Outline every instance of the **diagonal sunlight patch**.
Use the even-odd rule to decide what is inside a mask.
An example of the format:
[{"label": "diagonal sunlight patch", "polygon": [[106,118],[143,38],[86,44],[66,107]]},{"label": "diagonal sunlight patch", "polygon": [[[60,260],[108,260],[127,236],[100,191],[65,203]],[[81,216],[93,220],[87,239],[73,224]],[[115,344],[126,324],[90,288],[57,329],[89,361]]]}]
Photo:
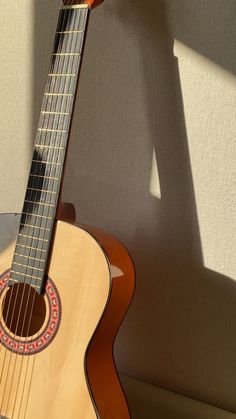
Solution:
[{"label": "diagonal sunlight patch", "polygon": [[175,40],[174,52],[178,59],[178,63],[187,135],[194,189],[201,240],[202,251],[205,267],[236,279],[236,265],[235,261],[236,239],[235,231],[236,227],[236,144],[235,140],[236,134],[236,77],[230,72],[177,40]]},{"label": "diagonal sunlight patch", "polygon": [[161,199],[161,191],[159,177],[157,162],[155,150],[153,149],[152,163],[151,170],[150,184],[149,188],[150,194],[156,198]]}]

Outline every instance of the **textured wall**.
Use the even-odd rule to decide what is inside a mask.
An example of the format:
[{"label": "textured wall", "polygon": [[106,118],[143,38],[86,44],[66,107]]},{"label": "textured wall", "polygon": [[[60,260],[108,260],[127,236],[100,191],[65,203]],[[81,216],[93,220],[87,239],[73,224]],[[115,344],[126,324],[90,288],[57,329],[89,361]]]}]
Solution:
[{"label": "textured wall", "polygon": [[[75,203],[78,221],[99,226],[117,235],[129,248],[136,264],[137,284],[135,299],[117,340],[116,354],[120,370],[133,376],[236,412],[236,338],[234,333],[236,324],[236,248],[235,173],[236,149],[235,72],[236,68],[235,33],[236,7],[235,0],[125,0],[111,0],[92,13],[72,132],[64,190],[65,199]],[[1,164],[4,168],[0,181],[1,195],[0,212],[20,211],[33,141],[47,71],[49,51],[55,25],[59,0],[24,1],[25,7],[22,11],[22,0],[0,4],[2,33],[1,48],[4,52],[1,64]]]}]

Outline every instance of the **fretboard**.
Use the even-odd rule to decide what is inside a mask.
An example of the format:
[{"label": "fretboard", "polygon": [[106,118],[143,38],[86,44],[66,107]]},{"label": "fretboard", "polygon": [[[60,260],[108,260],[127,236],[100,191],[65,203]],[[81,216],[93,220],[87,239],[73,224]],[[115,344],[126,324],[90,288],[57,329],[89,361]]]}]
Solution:
[{"label": "fretboard", "polygon": [[43,289],[48,260],[62,177],[70,127],[81,61],[89,11],[88,7],[65,7],[60,10],[50,67],[40,116],[33,156],[20,224],[10,275],[9,285],[20,282],[31,285],[40,293]]}]

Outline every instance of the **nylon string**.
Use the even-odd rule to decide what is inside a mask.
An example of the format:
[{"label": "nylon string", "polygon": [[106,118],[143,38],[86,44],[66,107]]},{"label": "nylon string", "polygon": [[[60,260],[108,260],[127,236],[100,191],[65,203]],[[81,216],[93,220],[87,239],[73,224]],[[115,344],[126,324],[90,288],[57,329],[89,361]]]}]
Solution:
[{"label": "nylon string", "polygon": [[[13,411],[13,416],[15,410],[21,375],[22,367],[23,367],[24,353],[21,355],[20,370],[17,383],[17,388],[14,402]],[[31,323],[33,310],[35,299],[35,295],[34,293],[30,311],[30,315],[27,330],[26,337],[28,337]],[[38,143],[43,145],[47,145],[47,134],[44,136],[38,132],[37,139]],[[27,358],[26,370],[20,406],[19,411],[20,412],[24,394],[24,390],[26,382],[26,377],[27,375],[30,357]],[[33,178],[33,185],[36,189],[40,186],[45,190],[44,178],[42,184],[40,185],[40,178]],[[28,292],[26,305],[25,316],[30,303],[30,287],[28,290]],[[48,81],[51,80],[47,84],[46,89],[51,92],[51,86],[53,82],[53,79],[48,77]],[[11,386],[14,380],[17,357],[15,357],[14,369],[12,375]],[[24,298],[25,290],[25,280],[24,284],[19,313],[21,312],[22,302]],[[42,158],[40,165],[39,173],[42,173],[42,169],[44,169],[44,158]],[[45,101],[46,96],[44,96],[45,108],[48,109],[49,96]],[[45,123],[46,117],[40,118],[40,122],[42,123],[42,127],[45,127]],[[51,66],[54,72],[58,72],[55,66],[55,62],[52,66],[53,61],[52,57]],[[24,316],[21,333],[21,336],[24,329],[26,317]],[[37,225],[41,228],[42,227],[43,219],[41,219]],[[46,176],[51,176],[52,168],[53,167],[51,164],[51,172],[46,172]],[[53,100],[51,100],[49,112],[52,108]],[[52,156],[52,161],[54,161],[54,154],[56,149],[54,149]],[[64,12],[64,16],[62,22],[63,26],[66,14]],[[42,215],[45,216],[45,208],[43,208]],[[39,258],[41,258],[43,252],[41,250]],[[8,402],[9,400],[11,388],[8,394]],[[32,193],[30,193],[30,199],[32,202]],[[48,206],[47,217],[49,214],[49,208]],[[52,89],[52,93],[55,93],[56,91]],[[56,106],[57,108],[58,96],[56,102]],[[31,246],[33,243],[33,239],[31,239]],[[60,88],[61,86],[62,80],[60,80]],[[59,68],[59,59],[57,65]],[[51,153],[47,152],[47,156]],[[36,163],[36,167],[40,164]],[[38,196],[35,192],[34,196]],[[59,25],[60,18],[57,24]],[[44,233],[44,240],[46,233]],[[34,149],[34,155],[36,154]],[[54,179],[53,181],[53,187],[54,185]],[[42,141],[42,136],[43,138],[43,144]],[[53,123],[56,119],[55,117]],[[38,253],[40,250],[38,248]],[[17,336],[15,334],[14,338]],[[8,403],[6,409],[7,411]],[[51,188],[54,190],[54,187]],[[48,202],[48,199],[45,200]],[[32,285],[32,282],[29,284]],[[36,226],[36,219],[35,224]],[[50,135],[53,136],[53,134]],[[31,255],[31,249],[30,252]]]},{"label": "nylon string", "polygon": [[[33,187],[38,188],[40,182],[39,178],[35,178],[34,176],[33,181]],[[13,293],[13,288],[11,288],[10,292],[11,292],[6,321],[8,320],[9,310],[10,305]],[[11,353],[7,371],[7,377],[8,378],[11,360],[13,351]],[[12,325],[13,314],[15,310],[15,303],[12,312],[12,318],[10,324],[10,330]],[[5,386],[4,388],[4,392],[2,400],[2,403],[4,402],[5,391],[7,383],[7,379],[6,380]],[[4,369],[7,350],[6,348],[5,350],[3,368]],[[23,301],[25,291],[25,280],[22,295],[22,299]],[[46,134],[44,138],[43,136],[43,145],[46,145]],[[16,302],[18,294],[18,287],[17,289],[15,301]],[[32,201],[32,195],[36,195],[31,191],[30,196]],[[40,173],[42,169],[42,164],[40,164]],[[30,256],[32,256],[31,250],[30,248],[29,255]],[[14,341],[15,341],[16,335],[15,333],[13,340]],[[27,226],[26,229],[29,233],[29,229]],[[46,103],[46,107],[47,107],[47,103],[49,99],[48,99]],[[44,116],[43,121],[44,122],[45,121],[45,117]],[[20,308],[22,304],[22,301],[21,300]],[[31,246],[32,244],[33,238],[31,241]],[[2,410],[2,404],[1,405],[1,412]],[[39,138],[39,134],[38,136],[35,138]],[[36,225],[36,219],[35,221],[35,227]],[[15,358],[15,364],[16,362],[16,356]],[[44,185],[44,181],[43,179],[43,183]],[[42,220],[41,223],[39,224],[42,224]],[[36,229],[33,230],[36,231]],[[59,25],[59,20],[58,23]],[[59,64],[59,59],[58,62]],[[52,61],[51,64],[52,66]],[[40,144],[40,139],[39,142]],[[35,154],[35,149],[34,152]],[[41,254],[42,256],[42,251]],[[19,312],[20,314],[20,309]],[[16,329],[17,331],[17,326]]]},{"label": "nylon string", "polygon": [[[15,411],[16,403],[19,387],[21,371],[22,371],[23,360],[24,358],[22,354],[20,370],[18,381],[18,382],[13,411],[12,415],[14,415]],[[33,300],[31,307],[30,314],[30,318],[27,331],[26,336],[27,337],[29,333],[29,330],[32,318],[33,308],[34,306],[35,294]],[[28,356],[27,359],[27,365],[24,382],[23,389],[24,389],[26,381],[26,377],[28,370],[29,359],[33,357]],[[57,90],[58,88],[60,93],[61,89],[61,84],[63,84],[63,77],[62,77],[58,85],[55,80],[55,86],[57,86]],[[50,206],[47,207],[49,208],[44,208],[42,212],[43,217],[45,214],[45,209],[48,217],[50,210]],[[54,158],[56,153],[56,147],[51,154],[50,160],[54,162]],[[36,186],[35,183],[35,177],[34,180],[34,184],[32,187],[38,188],[38,183],[40,183],[40,178],[36,178]],[[36,201],[32,198],[38,194],[31,192],[30,193],[30,199],[28,200],[36,202]],[[10,389],[11,391],[11,388],[15,372],[15,366],[17,357],[15,357],[14,371],[12,377]],[[26,280],[25,282],[24,280],[24,286],[21,300],[21,305],[22,305],[25,289]],[[28,294],[25,315],[28,308],[30,291],[29,289]],[[47,89],[49,86],[49,90],[51,93],[51,91],[50,87],[53,82],[53,76],[50,81],[50,83],[47,83]],[[60,146],[61,146],[64,140],[63,132],[62,134],[61,132],[61,137],[59,142]],[[46,118],[45,116],[39,120],[43,122],[41,127],[45,127],[44,123],[45,123]],[[18,418],[20,413],[22,404],[23,396],[24,395],[22,392],[22,397],[18,414]],[[45,179],[44,177],[42,185],[42,189],[46,190],[45,185]],[[41,145],[46,145],[47,135],[43,138],[43,144]],[[66,12],[64,12],[64,16],[62,22],[62,28],[66,17]],[[53,166],[52,164],[51,164],[49,177],[52,174]],[[6,408],[4,409],[7,411],[8,404],[10,395],[10,391],[9,390],[9,394]],[[59,102],[59,95],[56,100],[56,108],[55,108],[57,111],[58,100]],[[50,105],[50,109],[52,109],[53,103],[53,95],[52,98]],[[42,168],[43,168],[44,163],[40,162],[40,173]],[[58,59],[56,64],[57,64],[57,69],[61,63],[60,64],[60,59]],[[69,11],[68,17],[68,21],[70,20],[70,16],[72,13],[72,11]],[[46,203],[48,203],[48,193],[47,195],[46,193],[45,198]],[[24,328],[25,316],[24,317],[22,328],[22,333]],[[67,67],[67,71],[70,63],[70,60],[68,58]],[[49,99],[49,96],[48,99],[44,102],[46,102],[46,109],[48,109],[47,107]],[[67,45],[69,41],[69,36],[66,43],[66,52],[67,50]],[[53,127],[56,122],[56,118],[54,118],[53,121]],[[66,109],[67,107],[68,103],[69,96],[66,101]],[[40,227],[42,227],[43,218],[40,222]],[[52,68],[54,73],[55,71],[55,64]],[[54,190],[54,186],[55,180],[52,181],[53,187]],[[72,58],[72,66],[74,65],[73,60],[76,58]],[[29,255],[30,257],[32,254],[30,248]],[[71,2],[67,2],[67,5],[73,4]],[[62,66],[63,70],[63,74],[64,72],[64,62]],[[50,121],[50,116],[48,116],[48,124]],[[30,228],[26,227],[27,232],[29,233],[29,229]],[[2,405],[4,402],[4,395],[2,399]],[[59,36],[59,44],[61,40],[61,36]],[[71,83],[71,79],[69,82],[69,89],[71,84]],[[60,154],[60,151],[58,151],[58,158],[59,158]],[[46,155],[49,156],[50,152],[48,151]],[[78,41],[78,37],[75,45],[77,45]],[[71,40],[71,46],[73,46],[73,42]],[[52,93],[56,93],[55,89],[54,91],[53,89]],[[31,240],[31,244],[33,244],[33,238]],[[33,268],[29,266],[29,267],[33,272]],[[33,237],[37,238],[36,237],[34,233],[32,237]],[[12,350],[10,358],[12,357],[12,355],[13,351]],[[46,233],[45,232],[43,238],[45,238]],[[63,98],[62,100],[61,107],[63,104]],[[39,134],[36,138],[41,137]],[[63,45],[64,48],[64,45],[62,41],[61,46]],[[57,163],[59,163],[59,159],[58,160],[57,158]],[[64,87],[67,86],[65,82]],[[65,90],[63,90],[63,94],[65,92],[66,94]],[[42,255],[42,251],[41,250],[40,255]],[[18,325],[19,320],[18,318],[17,323]],[[5,363],[5,356],[4,358],[4,365]],[[36,229],[34,229],[34,232],[36,232]],[[32,280],[30,284],[31,286],[32,284]],[[16,336],[16,334],[15,333],[14,340]],[[24,232],[25,230],[25,225],[24,227]],[[65,119],[63,122],[64,122],[65,125]],[[73,101],[73,97],[71,100]],[[51,134],[52,138],[53,134]],[[34,155],[35,157],[35,153],[34,151]],[[35,221],[35,225],[36,227],[36,223]],[[10,307],[10,303],[9,301],[9,305]],[[4,370],[4,366],[3,364],[3,368]],[[9,369],[8,367],[8,371],[9,373]],[[1,405],[1,409],[2,411],[2,407]],[[25,408],[25,412],[26,414],[26,410]],[[44,167],[47,168],[47,166]],[[4,350],[7,351],[7,349]],[[64,146],[65,148],[65,143]],[[48,177],[48,172],[47,175]],[[16,329],[17,331],[17,326]],[[9,363],[10,365],[10,360]]]},{"label": "nylon string", "polygon": [[[17,394],[18,394],[20,379],[21,372],[23,364],[23,359],[24,354],[22,354],[20,370],[17,389],[13,411],[13,415],[16,406]],[[39,134],[38,136],[39,140],[39,144],[48,145],[47,142],[48,138],[47,133],[45,136]],[[34,304],[35,297],[35,293],[33,299],[31,306],[31,311],[28,326],[28,331],[26,335],[27,338],[28,334],[31,322]],[[47,90],[53,93],[56,93],[56,90],[54,90],[56,83],[55,81],[54,87],[51,91],[51,86],[53,83],[53,79],[51,78],[46,87]],[[53,64],[53,59],[52,57],[51,68],[53,72],[57,72],[57,68],[58,69],[60,64],[60,60],[57,60],[56,65],[57,63],[57,67],[56,68],[55,61]],[[48,109],[48,101],[50,105],[49,110],[50,111],[51,111],[53,106],[53,99],[51,99],[51,104],[49,99],[50,98],[45,96],[46,100],[45,101],[45,108]],[[24,389],[25,386],[28,369],[30,357],[28,355],[27,362],[25,376],[23,388]],[[48,209],[44,207],[42,213],[43,216],[48,216],[49,214],[49,206]],[[46,176],[47,176],[51,177],[53,165],[52,164],[48,172],[50,173],[46,172]],[[45,116],[41,118],[42,126],[46,128],[45,122],[46,118]],[[44,168],[44,164],[45,163],[41,162],[40,165],[40,169],[39,173],[42,173],[42,169]],[[43,178],[42,189],[47,189],[45,186],[45,182],[48,183],[47,182],[46,178],[45,180]],[[56,154],[56,147],[53,151],[52,156],[50,160],[54,161],[54,154]],[[20,413],[21,408],[24,394],[24,390],[22,394],[19,412]],[[40,182],[39,178],[38,177],[36,180],[36,188],[37,190]],[[63,83],[63,77],[60,81],[59,86],[59,92]],[[64,13],[62,24],[63,25],[66,17],[66,13]],[[52,180],[52,190],[54,190],[54,188],[55,180]],[[58,100],[59,102],[59,97],[57,97],[56,102],[56,108],[57,110]],[[39,221],[40,227],[42,227],[43,219],[42,218],[40,222]],[[28,297],[27,299],[27,306],[26,310],[27,310],[29,302],[29,298]],[[47,159],[45,160],[48,160],[48,156],[50,153],[48,150],[47,155]],[[53,127],[56,120],[54,117],[53,122]],[[30,288],[28,292],[28,296],[29,297],[30,292]],[[50,121],[50,117],[48,117],[48,122]],[[58,158],[60,154],[60,152],[59,151],[58,154]],[[24,328],[24,324],[23,323],[22,328],[23,329]],[[53,137],[53,134],[51,134],[51,137]],[[43,138],[43,144],[42,141],[42,136]],[[63,140],[63,135],[62,137],[62,142]],[[42,157],[42,162],[44,159]],[[44,239],[45,237],[45,233],[44,233]],[[50,146],[50,142],[49,140],[49,144]],[[60,50],[57,51],[60,52]],[[63,105],[63,100],[62,103]],[[44,211],[46,210],[47,212]],[[42,251],[41,254],[42,256]],[[24,293],[25,289],[23,292]]]}]

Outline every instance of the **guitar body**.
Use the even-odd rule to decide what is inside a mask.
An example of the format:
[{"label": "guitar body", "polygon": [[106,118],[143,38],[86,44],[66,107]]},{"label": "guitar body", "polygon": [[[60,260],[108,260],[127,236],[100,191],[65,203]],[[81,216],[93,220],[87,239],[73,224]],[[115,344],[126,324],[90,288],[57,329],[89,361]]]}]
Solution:
[{"label": "guitar body", "polygon": [[[8,292],[7,278],[13,255],[15,243],[11,243],[0,255],[1,287],[1,337],[0,368],[1,379],[0,392],[1,418],[16,419],[122,419],[130,418],[130,416],[113,360],[113,345],[115,337],[132,298],[134,283],[134,271],[132,262],[125,248],[113,237],[94,229],[81,227],[62,221],[57,221],[53,241],[49,265],[46,292],[38,297],[44,300],[42,304],[38,304],[38,312],[34,318],[35,325],[34,334],[29,337],[17,336],[4,321],[3,302]],[[11,338],[14,338],[14,346],[11,347]],[[37,322],[37,316],[42,319]]]},{"label": "guitar body", "polygon": [[121,243],[114,238],[94,228],[77,226],[74,222],[76,214],[72,205],[61,204],[62,183],[66,156],[90,10],[100,4],[103,0],[64,0],[59,12],[48,76],[41,108],[33,155],[21,217],[16,224],[16,217],[7,225],[0,221],[0,228],[4,230],[1,239],[12,232],[14,237],[10,245],[4,246],[0,243],[0,340],[0,419],[130,419],[129,411],[116,370],[113,357],[113,346],[115,337],[132,298],[134,286],[134,269],[130,256]]}]

